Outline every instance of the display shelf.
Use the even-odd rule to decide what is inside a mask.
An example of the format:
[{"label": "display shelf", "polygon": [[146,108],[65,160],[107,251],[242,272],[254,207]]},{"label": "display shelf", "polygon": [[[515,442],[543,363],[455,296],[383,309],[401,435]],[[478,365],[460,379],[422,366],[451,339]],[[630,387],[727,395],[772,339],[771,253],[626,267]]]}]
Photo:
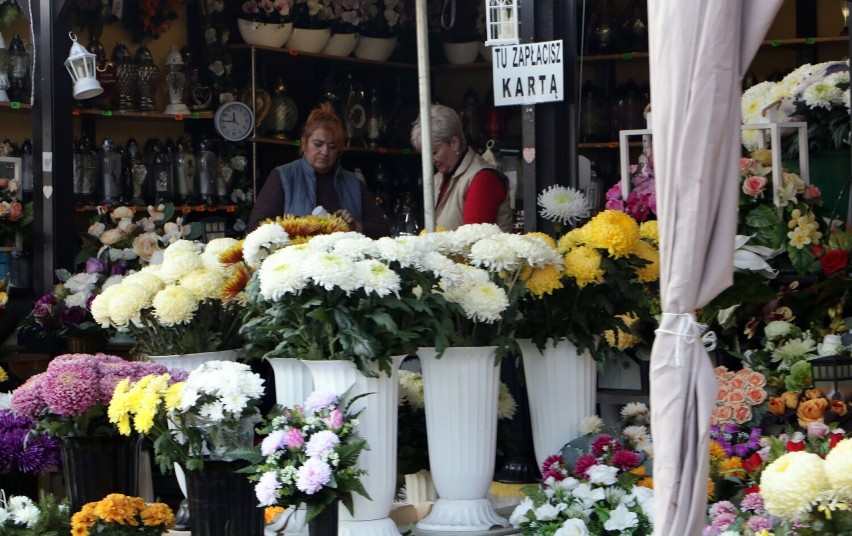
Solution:
[{"label": "display shelf", "polygon": [[0,102],[0,109],[4,108],[14,110],[32,110],[32,105],[15,101],[16,102]]},{"label": "display shelf", "polygon": [[165,120],[181,121],[199,119],[213,119],[215,111],[203,111],[191,112],[188,114],[167,114],[155,112],[146,112],[126,111],[74,108],[71,115],[78,116],[91,116],[121,119],[119,118],[134,119],[147,119],[160,121]]},{"label": "display shelf", "polygon": [[[612,141],[608,142],[594,142],[578,143],[578,148],[585,149],[617,149],[621,146],[618,141]],[[642,147],[642,142],[629,142],[628,145],[630,147]]]},{"label": "display shelf", "polygon": [[414,71],[418,68],[416,64],[388,61],[378,61],[361,59],[350,56],[334,56],[317,53],[311,53],[295,50],[258,45],[238,44],[228,46],[229,50],[236,51],[254,51],[292,57],[293,59],[318,60],[340,63],[349,63],[355,65],[368,66],[372,66],[395,69],[405,69]]},{"label": "display shelf", "polygon": [[[235,213],[237,209],[237,205],[216,205],[194,204],[185,204],[183,205],[175,205],[175,211],[180,213],[187,214],[194,212],[207,212],[214,213],[218,212],[231,213]],[[146,210],[148,205],[128,205],[118,204],[113,206],[101,205],[79,205],[75,206],[75,211],[83,213],[86,212],[109,212],[120,206],[130,208],[134,213],[139,210]]]}]

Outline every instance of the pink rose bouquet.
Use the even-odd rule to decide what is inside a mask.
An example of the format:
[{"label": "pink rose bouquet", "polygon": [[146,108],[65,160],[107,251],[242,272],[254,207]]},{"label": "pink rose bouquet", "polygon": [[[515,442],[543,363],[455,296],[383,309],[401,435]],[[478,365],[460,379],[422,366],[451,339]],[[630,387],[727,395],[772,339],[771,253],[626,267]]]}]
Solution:
[{"label": "pink rose bouquet", "polygon": [[767,400],[767,393],[765,389],[766,379],[763,374],[747,368],[735,372],[729,371],[726,367],[720,366],[715,370],[718,387],[717,400],[711,418],[711,425],[721,426],[730,423],[740,425],[746,424],[754,419],[754,408]]},{"label": "pink rose bouquet", "polygon": [[335,395],[315,390],[306,400],[303,406],[288,408],[276,406],[268,416],[264,427],[258,431],[267,435],[258,447],[249,451],[235,453],[252,464],[244,472],[250,472],[249,480],[256,482],[255,489],[259,504],[266,506],[279,505],[288,506],[307,505],[307,522],[339,500],[352,512],[352,493],[356,492],[365,497],[369,497],[358,477],[367,473],[356,466],[359,454],[367,448],[367,443],[354,429],[358,423],[357,415],[349,412],[351,405],[359,396],[344,402]]}]

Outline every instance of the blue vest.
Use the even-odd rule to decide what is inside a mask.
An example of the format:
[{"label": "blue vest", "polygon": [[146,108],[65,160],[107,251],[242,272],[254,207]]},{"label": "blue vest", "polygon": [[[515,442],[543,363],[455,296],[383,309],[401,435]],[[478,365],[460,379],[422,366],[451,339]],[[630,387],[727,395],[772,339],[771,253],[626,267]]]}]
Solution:
[{"label": "blue vest", "polygon": [[[291,214],[298,217],[310,215],[317,206],[316,191],[317,174],[313,167],[303,157],[296,161],[277,167],[285,198],[284,207],[284,214]],[[362,217],[361,191],[360,182],[355,174],[342,168],[338,162],[335,168],[333,177],[335,190],[338,196],[341,208],[349,211],[356,220],[360,221]]]}]

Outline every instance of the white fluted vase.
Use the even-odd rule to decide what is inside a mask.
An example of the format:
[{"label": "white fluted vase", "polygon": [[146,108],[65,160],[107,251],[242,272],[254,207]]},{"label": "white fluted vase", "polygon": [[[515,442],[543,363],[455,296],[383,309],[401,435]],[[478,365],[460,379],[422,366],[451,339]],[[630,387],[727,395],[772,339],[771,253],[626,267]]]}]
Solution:
[{"label": "white fluted vase", "polygon": [[579,354],[575,345],[564,339],[554,347],[550,339],[542,352],[528,339],[518,340],[522,354],[530,411],[535,454],[539,469],[547,457],[560,451],[565,444],[579,436],[579,424],[582,419],[595,414],[596,392],[596,363],[588,351]]},{"label": "white fluted vase", "polygon": [[[187,354],[181,354],[157,356],[147,356],[150,361],[161,364],[171,369],[176,369],[191,372],[203,364],[210,361],[236,361],[240,354],[241,350],[222,350],[224,351],[206,352]],[[187,490],[185,474],[179,463],[174,464],[175,475],[184,497],[187,497]]]},{"label": "white fluted vase", "polygon": [[439,359],[434,348],[422,348],[417,351],[422,367],[430,467],[438,497],[429,515],[416,524],[419,530],[458,532],[486,531],[493,527],[509,527],[508,521],[497,514],[487,496],[493,478],[496,452],[497,416],[500,368],[495,365],[495,347],[463,347],[447,348]]},{"label": "white fluted vase", "polygon": [[352,404],[351,411],[356,412],[363,410],[358,417],[359,423],[355,430],[367,441],[369,448],[360,454],[357,466],[369,472],[360,479],[372,501],[356,493],[352,494],[354,514],[350,514],[344,506],[340,506],[338,532],[339,536],[400,536],[396,523],[389,516],[393,504],[396,487],[398,380],[397,370],[404,356],[394,356],[392,360],[392,374],[388,376],[381,372],[377,378],[367,377],[360,373],[351,362],[346,360],[303,361],[311,371],[315,390],[341,394],[352,386],[351,396],[366,393],[371,393]]},{"label": "white fluted vase", "polygon": [[422,469],[416,473],[404,475],[405,482],[406,498],[406,503],[416,506],[423,502],[436,500],[437,496],[430,470]]},{"label": "white fluted vase", "polygon": [[[276,393],[276,403],[285,407],[292,407],[296,405],[302,405],[313,389],[313,379],[311,373],[302,360],[291,358],[266,358],[273,370]],[[289,510],[282,517],[282,526],[286,520],[286,528],[284,532],[285,536],[308,536],[309,532],[306,520],[306,511],[304,507]]]}]

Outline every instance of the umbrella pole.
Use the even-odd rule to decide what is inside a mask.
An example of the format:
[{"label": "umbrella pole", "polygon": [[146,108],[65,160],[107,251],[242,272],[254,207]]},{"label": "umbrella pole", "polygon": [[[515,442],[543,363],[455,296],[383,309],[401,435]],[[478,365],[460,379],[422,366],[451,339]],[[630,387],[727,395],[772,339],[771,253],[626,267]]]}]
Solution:
[{"label": "umbrella pole", "polygon": [[416,31],[419,97],[419,111],[422,145],[421,157],[424,213],[424,227],[427,232],[435,232],[435,205],[433,181],[433,170],[431,152],[432,143],[431,132],[431,113],[430,72],[427,8],[427,0],[416,0]]}]

